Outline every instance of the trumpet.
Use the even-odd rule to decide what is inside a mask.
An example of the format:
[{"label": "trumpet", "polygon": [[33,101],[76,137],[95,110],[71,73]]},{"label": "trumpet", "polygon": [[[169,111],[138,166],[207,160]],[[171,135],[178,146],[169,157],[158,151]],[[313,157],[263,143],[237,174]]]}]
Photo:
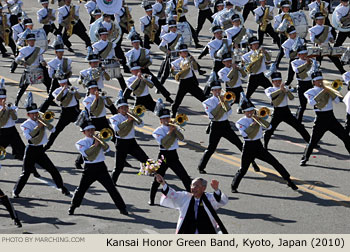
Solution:
[{"label": "trumpet", "polygon": [[[39,112],[40,117],[45,121],[45,122],[43,123],[41,120],[40,122],[46,126],[48,124],[44,123],[47,122],[47,123],[51,123],[54,119],[55,115],[54,112],[50,111],[46,111],[45,113],[41,112]],[[41,118],[37,119],[40,120],[40,119]]]},{"label": "trumpet", "polygon": [[144,111],[145,113],[146,109],[144,105],[138,105],[134,107],[132,111],[134,112],[132,113],[138,116],[139,117],[143,117],[144,115]]},{"label": "trumpet", "polygon": [[6,149],[2,146],[0,146],[0,160],[1,160],[5,159],[6,155]]}]

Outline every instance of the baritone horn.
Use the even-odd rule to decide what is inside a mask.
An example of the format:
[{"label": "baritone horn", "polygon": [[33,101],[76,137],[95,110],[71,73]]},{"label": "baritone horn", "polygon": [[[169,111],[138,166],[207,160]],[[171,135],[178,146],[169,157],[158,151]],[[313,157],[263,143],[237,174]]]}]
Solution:
[{"label": "baritone horn", "polygon": [[6,155],[6,149],[2,146],[0,146],[0,160],[1,160],[5,159]]},{"label": "baritone horn", "polygon": [[54,112],[50,111],[46,111],[45,113],[41,112],[39,112],[41,118],[46,122],[50,123],[54,120],[55,116]]},{"label": "baritone horn", "polygon": [[133,114],[137,115],[139,117],[143,117],[144,115],[144,113],[146,110],[145,106],[140,104],[140,105],[135,106],[132,111],[133,111]]}]

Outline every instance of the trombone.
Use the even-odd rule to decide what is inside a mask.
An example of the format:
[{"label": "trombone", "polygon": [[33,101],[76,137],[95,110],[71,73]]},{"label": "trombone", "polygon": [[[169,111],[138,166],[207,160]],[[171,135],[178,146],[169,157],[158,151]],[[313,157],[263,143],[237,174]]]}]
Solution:
[{"label": "trombone", "polygon": [[134,114],[139,117],[143,117],[146,110],[145,106],[140,104],[136,106],[135,106],[132,111],[133,113]]},{"label": "trombone", "polygon": [[40,115],[37,120],[46,127],[48,128],[50,127],[50,123],[54,120],[55,115],[54,112],[50,111],[46,111],[45,113],[41,112],[39,112],[39,116]]},{"label": "trombone", "polygon": [[257,124],[265,128],[267,128],[269,127],[269,123],[262,120],[266,120],[271,113],[270,109],[266,107],[261,107],[260,109],[256,110],[256,115],[253,115],[252,118]]},{"label": "trombone", "polygon": [[128,116],[130,117],[139,124],[143,123],[142,122],[142,118],[141,120],[137,114],[133,114],[135,113],[133,109],[132,113],[128,112],[127,113]]},{"label": "trombone", "polygon": [[232,91],[228,91],[222,96],[224,100],[223,102],[219,96],[219,99],[220,103],[223,109],[227,112],[227,108],[226,107],[225,102],[232,102],[230,101],[234,102],[236,98],[236,97],[235,93],[231,92]]}]

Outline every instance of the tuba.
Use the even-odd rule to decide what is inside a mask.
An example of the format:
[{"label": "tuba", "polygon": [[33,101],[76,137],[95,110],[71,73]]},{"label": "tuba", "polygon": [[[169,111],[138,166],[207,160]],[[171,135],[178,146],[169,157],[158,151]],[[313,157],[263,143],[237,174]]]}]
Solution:
[{"label": "tuba", "polygon": [[0,146],[0,160],[1,160],[5,159],[6,155],[6,149],[2,146]]}]

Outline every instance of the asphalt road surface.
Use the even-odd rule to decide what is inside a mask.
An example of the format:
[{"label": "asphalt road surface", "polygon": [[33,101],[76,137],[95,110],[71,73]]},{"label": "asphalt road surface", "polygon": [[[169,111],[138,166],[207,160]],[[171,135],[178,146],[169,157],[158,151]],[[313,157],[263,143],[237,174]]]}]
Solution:
[{"label": "asphalt road surface", "polygon": [[[350,169],[349,155],[340,140],[330,133],[326,133],[320,144],[320,148],[314,151],[306,167],[299,166],[305,144],[296,131],[286,124],[281,124],[269,144],[270,151],[287,169],[299,187],[298,191],[290,190],[273,168],[264,162],[257,161],[261,168],[261,172],[257,173],[250,169],[241,183],[238,194],[231,194],[230,187],[233,176],[240,167],[240,151],[223,138],[208,164],[205,179],[217,179],[220,183],[219,188],[229,196],[229,203],[217,212],[230,233],[349,233],[350,187],[349,189]],[[128,158],[133,168],[125,168],[119,179],[118,189],[126,202],[130,215],[126,216],[120,215],[105,189],[98,183],[93,184],[87,193],[80,208],[76,209],[74,216],[68,216],[67,212],[72,197],[63,196],[53,185],[50,175],[42,169],[38,169],[43,178],[37,179],[31,176],[19,199],[11,199],[23,223],[23,228],[16,228],[4,208],[0,205],[0,233],[123,233],[127,234],[144,233],[174,233],[178,216],[178,211],[157,206],[151,207],[147,204],[152,177],[137,175],[140,165],[134,158]],[[205,131],[209,121],[200,102],[187,95],[178,111],[189,115],[189,122],[185,127],[185,141],[181,143],[178,151],[181,161],[192,178],[199,176],[197,166],[208,143],[208,136]],[[74,143],[84,136],[74,124],[67,127],[59,136],[52,147],[47,153],[60,172],[67,188],[73,193],[79,183],[82,172],[74,168],[74,163],[77,153]],[[138,130],[136,136],[139,144],[151,158],[156,158],[158,153],[158,145],[151,135],[152,131],[159,125],[159,119],[150,111],[143,118],[146,126]],[[0,187],[6,194],[11,195],[12,190],[21,172],[22,162],[14,159],[9,148],[6,160],[1,161],[2,167],[0,171]],[[8,102],[14,102],[23,67],[19,67],[13,75],[9,71],[12,58],[2,58],[0,62],[0,77],[5,78],[8,91]],[[76,79],[80,70],[88,68],[84,43],[74,35],[71,40],[75,54],[66,51],[65,55],[73,59],[73,85],[78,86]],[[332,80],[342,77],[328,59],[324,59],[321,68],[326,78]],[[41,7],[36,0],[26,0],[24,9],[33,20],[36,28],[41,27],[36,20],[36,11]],[[28,91],[33,92],[35,102],[40,105],[46,97],[45,86],[40,84],[28,87]],[[197,76],[203,89],[209,76],[212,60],[207,56],[198,61],[208,73],[204,76]],[[138,1],[131,0],[132,14],[139,32],[139,18],[145,14]],[[151,69],[156,73],[160,66],[163,54],[156,46],[152,45],[153,63]],[[253,101],[259,106],[270,106],[264,91],[260,87],[253,95]],[[314,116],[313,109],[309,105],[303,119],[307,130],[311,133]],[[119,90],[119,84],[115,79],[105,84],[107,93],[115,99]],[[165,178],[170,185],[180,190],[184,189],[180,180],[169,170]],[[341,103],[334,106],[334,114],[343,125],[346,113],[345,104]],[[200,37],[201,44],[205,45],[210,39],[210,23],[206,22]],[[187,18],[196,28],[197,12],[191,0]],[[165,84],[174,99],[179,85],[170,77]],[[20,132],[19,124],[26,120],[23,97],[18,109],[19,119],[16,126]],[[270,38],[265,38],[265,47],[272,51],[274,59],[278,52],[277,47]],[[106,157],[106,164],[111,172],[114,167],[114,151]],[[80,15],[87,28],[89,16],[81,3]],[[251,13],[245,26],[256,31],[257,27]],[[283,59],[280,66],[285,81],[288,66],[287,60]],[[54,58],[54,51],[50,49],[44,54],[47,61]],[[230,121],[235,122],[242,116],[235,113],[236,104]],[[295,112],[298,105],[298,98],[290,103],[291,110]],[[193,47],[189,49],[196,58],[199,54],[200,50]],[[130,49],[130,42],[124,37],[123,48]],[[59,118],[59,107],[50,107],[55,113]],[[160,97],[152,89],[151,94],[155,100]],[[155,200],[159,204],[160,191]],[[84,89],[80,86],[79,90],[83,95]],[[349,47],[349,39],[344,45]],[[346,94],[346,86],[341,93]],[[110,142],[111,150],[116,150]],[[125,74],[126,79],[131,75]],[[296,86],[295,79],[292,86]]]}]

